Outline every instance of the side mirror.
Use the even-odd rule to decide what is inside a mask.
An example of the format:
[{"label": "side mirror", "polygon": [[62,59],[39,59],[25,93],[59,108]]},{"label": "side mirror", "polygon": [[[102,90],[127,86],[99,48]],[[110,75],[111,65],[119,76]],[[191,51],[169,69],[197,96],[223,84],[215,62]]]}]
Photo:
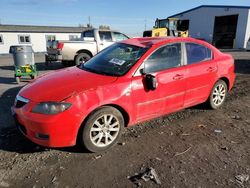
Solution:
[{"label": "side mirror", "polygon": [[155,76],[151,75],[152,74],[148,74],[145,76],[145,80],[147,89],[154,91],[157,87],[157,82]]},{"label": "side mirror", "polygon": [[146,73],[145,74],[145,69],[143,68],[142,67],[139,71],[141,75],[145,75]]}]

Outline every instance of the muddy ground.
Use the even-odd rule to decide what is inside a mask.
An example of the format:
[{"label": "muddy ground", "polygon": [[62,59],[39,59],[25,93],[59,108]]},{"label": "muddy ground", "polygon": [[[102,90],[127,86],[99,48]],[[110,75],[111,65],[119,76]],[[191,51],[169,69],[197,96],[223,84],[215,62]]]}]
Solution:
[{"label": "muddy ground", "polygon": [[[250,52],[231,52],[235,58],[237,77],[236,83],[223,108],[215,111],[207,109],[201,105],[170,115],[158,118],[127,129],[119,143],[109,151],[99,154],[90,154],[78,148],[48,149],[35,145],[23,137],[16,129],[9,110],[20,87],[28,82],[27,80],[17,87],[13,76],[13,69],[11,65],[11,58],[5,57],[0,57],[0,125],[1,129],[0,136],[0,187],[117,187],[174,187],[178,188],[189,187],[250,187],[250,180],[246,179],[250,172],[250,57]],[[132,176],[142,173],[149,167],[154,168],[162,185],[158,185],[153,181],[136,180]],[[63,67],[59,64],[54,64],[46,70],[43,63],[43,56],[37,56],[40,74]],[[236,175],[246,175],[237,177],[242,178],[242,182],[236,180]]]}]

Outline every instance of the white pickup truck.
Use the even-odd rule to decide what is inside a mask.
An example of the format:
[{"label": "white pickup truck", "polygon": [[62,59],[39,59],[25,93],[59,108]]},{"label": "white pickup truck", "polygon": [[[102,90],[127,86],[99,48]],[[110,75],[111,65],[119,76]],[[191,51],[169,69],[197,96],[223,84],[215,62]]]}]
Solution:
[{"label": "white pickup truck", "polygon": [[45,55],[46,65],[51,62],[56,61],[61,61],[65,66],[73,64],[72,62],[77,65],[81,63],[85,62],[102,50],[115,42],[128,39],[126,35],[119,32],[107,30],[90,29],[90,30],[83,31],[81,34],[81,38],[79,39],[72,40],[66,41],[54,41],[48,42],[47,48],[47,52]]}]

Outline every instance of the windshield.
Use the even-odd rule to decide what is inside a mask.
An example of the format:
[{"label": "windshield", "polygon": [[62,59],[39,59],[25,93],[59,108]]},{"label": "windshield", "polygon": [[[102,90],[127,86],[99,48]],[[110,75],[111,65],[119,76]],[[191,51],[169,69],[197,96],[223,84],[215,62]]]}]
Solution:
[{"label": "windshield", "polygon": [[168,27],[168,19],[166,19],[158,20],[160,19],[156,20],[155,24],[155,28],[164,28]]},{"label": "windshield", "polygon": [[121,76],[128,72],[132,66],[136,63],[141,56],[146,52],[147,48],[144,48],[136,46],[126,44],[122,43],[116,43],[102,51],[98,54],[85,63],[80,65],[79,68],[80,68],[87,71],[94,72],[94,73],[107,75],[114,76]]}]

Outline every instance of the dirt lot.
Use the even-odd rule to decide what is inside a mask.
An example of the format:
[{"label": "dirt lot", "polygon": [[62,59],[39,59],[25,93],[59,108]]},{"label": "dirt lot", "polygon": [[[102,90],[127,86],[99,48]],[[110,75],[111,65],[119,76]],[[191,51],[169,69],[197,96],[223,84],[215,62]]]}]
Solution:
[{"label": "dirt lot", "polygon": [[[10,113],[10,108],[18,91],[22,85],[17,86],[13,77],[13,70],[10,58],[0,58],[0,125],[1,129],[0,136],[0,187],[108,187],[174,187],[178,188],[187,187],[250,187],[250,180],[243,176],[237,178],[242,178],[242,182],[236,181],[236,175],[250,175],[250,57],[250,52],[236,52],[231,52],[236,60],[237,81],[223,108],[216,111],[206,109],[202,106],[187,109],[177,113],[140,124],[129,129],[125,132],[120,143],[109,151],[99,154],[93,154],[87,153],[78,148],[46,149],[38,146],[25,139],[15,128]],[[134,178],[128,178],[138,173],[142,173],[149,167],[154,168],[162,184],[158,185],[153,181],[140,180],[133,182]],[[61,68],[61,64],[54,64],[47,71],[42,63],[37,63],[41,74],[51,70]],[[42,62],[44,58],[38,55],[36,62]]]}]

